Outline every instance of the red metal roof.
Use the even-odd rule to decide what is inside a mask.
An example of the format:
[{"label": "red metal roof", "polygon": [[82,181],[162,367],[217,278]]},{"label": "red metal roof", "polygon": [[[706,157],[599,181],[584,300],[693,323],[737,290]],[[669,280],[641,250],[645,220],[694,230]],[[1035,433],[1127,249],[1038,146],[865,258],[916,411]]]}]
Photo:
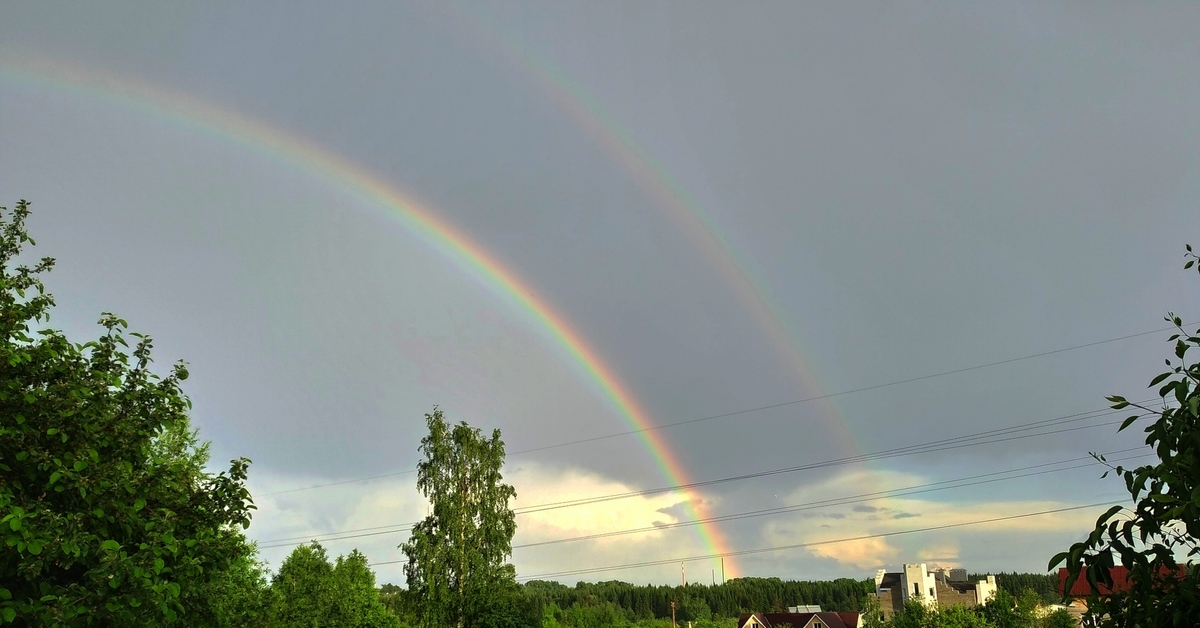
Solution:
[{"label": "red metal roof", "polygon": [[[1099,583],[1097,592],[1102,595],[1107,595],[1127,591],[1130,587],[1128,569],[1122,565],[1111,568],[1110,573],[1113,584],[1111,589]],[[1091,595],[1091,587],[1082,572],[1073,584],[1068,597],[1085,597]],[[1068,572],[1066,568],[1060,568],[1058,574],[1058,582],[1057,591],[1062,595],[1067,578]],[[1180,565],[1176,576],[1182,579],[1186,574],[1186,566]],[[1164,568],[1161,572],[1164,576],[1170,572]]]}]

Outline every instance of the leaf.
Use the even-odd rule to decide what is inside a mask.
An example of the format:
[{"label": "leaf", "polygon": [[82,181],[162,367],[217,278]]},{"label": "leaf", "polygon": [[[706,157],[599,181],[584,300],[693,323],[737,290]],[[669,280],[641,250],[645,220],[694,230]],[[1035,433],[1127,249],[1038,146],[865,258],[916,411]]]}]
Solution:
[{"label": "leaf", "polygon": [[109,539],[111,540],[106,540],[101,543],[100,547],[105,550],[114,551],[119,550],[120,545],[117,541]]},{"label": "leaf", "polygon": [[134,510],[139,511],[145,507],[146,503],[145,499],[139,498],[134,501]]},{"label": "leaf", "polygon": [[75,471],[83,471],[88,465],[87,461],[80,460],[74,461],[73,467]]},{"label": "leaf", "polygon": [[1139,418],[1139,415],[1133,415],[1124,420],[1118,429],[1118,432],[1122,431]]},{"label": "leaf", "polygon": [[27,546],[27,548],[31,554],[35,555],[39,555],[41,552],[43,547],[41,543],[37,541],[30,541]]},{"label": "leaf", "polygon": [[1172,375],[1171,371],[1157,375],[1149,384],[1148,387],[1152,387],[1160,383]]},{"label": "leaf", "polygon": [[15,623],[16,612],[14,608],[10,607],[6,607],[0,610],[0,615],[2,615],[5,621],[11,623]]},{"label": "leaf", "polygon": [[9,520],[9,526],[12,531],[17,531],[21,530],[22,525],[21,523],[21,519],[17,518],[12,518],[14,519]]}]

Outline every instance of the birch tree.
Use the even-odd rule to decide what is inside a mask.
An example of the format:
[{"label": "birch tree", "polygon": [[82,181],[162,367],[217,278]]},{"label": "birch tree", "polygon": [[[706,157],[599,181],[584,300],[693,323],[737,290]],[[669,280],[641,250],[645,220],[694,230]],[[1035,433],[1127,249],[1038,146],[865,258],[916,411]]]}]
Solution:
[{"label": "birch tree", "polygon": [[421,625],[430,628],[476,628],[493,622],[485,619],[489,606],[513,588],[516,573],[507,560],[511,554],[511,541],[516,529],[515,516],[508,503],[516,494],[512,486],[503,482],[502,469],[505,453],[499,430],[494,430],[489,438],[464,422],[450,426],[440,409],[425,415],[429,432],[418,448],[425,458],[418,466],[417,488],[430,501],[431,513],[413,529],[410,539],[400,546],[408,558],[405,570],[408,586],[415,599]]}]

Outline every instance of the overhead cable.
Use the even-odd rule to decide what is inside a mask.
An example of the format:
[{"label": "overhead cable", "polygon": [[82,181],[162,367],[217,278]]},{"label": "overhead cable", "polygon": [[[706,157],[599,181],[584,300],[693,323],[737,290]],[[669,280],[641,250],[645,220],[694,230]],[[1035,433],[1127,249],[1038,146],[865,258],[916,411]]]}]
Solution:
[{"label": "overhead cable", "polygon": [[[1106,409],[1077,413],[964,435],[870,453],[763,471],[696,482],[546,503],[513,509],[519,515],[672,492],[731,482],[890,458],[958,449],[966,447],[1011,441],[1094,428],[1119,423],[1114,421],[1047,431],[1038,430],[1126,412]],[[417,522],[406,523],[338,531],[312,536],[298,536],[264,541],[263,549],[288,545],[292,542],[315,539],[336,540],[397,533],[410,530]],[[1149,403],[1154,398],[1135,403]]]},{"label": "overhead cable", "polygon": [[[508,452],[509,457],[621,437],[629,435],[671,428],[774,409],[912,383],[1044,357],[1173,330],[1176,327],[1168,327],[1085,343],[1052,350],[970,366],[820,395],[690,419],[648,426],[641,428]],[[263,497],[280,495],[413,474],[416,468],[394,472],[288,489],[261,494]],[[1191,325],[1199,323],[1186,323]]]}]

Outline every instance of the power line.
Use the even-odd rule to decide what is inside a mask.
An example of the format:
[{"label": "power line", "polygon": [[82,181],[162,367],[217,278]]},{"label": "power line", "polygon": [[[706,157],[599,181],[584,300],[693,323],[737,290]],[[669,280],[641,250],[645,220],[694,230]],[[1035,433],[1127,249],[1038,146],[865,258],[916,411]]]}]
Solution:
[{"label": "power line", "polygon": [[[1070,460],[1054,462],[936,482],[885,491],[879,491],[852,496],[833,498],[800,504],[722,515],[700,519],[585,535],[514,545],[512,549],[527,548],[650,532],[669,530],[711,523],[720,523],[832,507],[961,488],[1092,467],[1100,463],[1096,461],[1061,468],[1022,473],[1016,472],[1090,459],[1086,456]],[[1108,462],[1121,462],[1151,456],[1152,452],[1138,455],[1112,458]],[[1146,448],[1137,447],[1104,454],[1105,456]],[[992,477],[1012,473],[1018,474],[1005,477]]]},{"label": "power line", "polygon": [[[768,553],[848,542],[942,530],[1042,516],[1105,506],[1111,503],[1106,501],[1089,504],[1035,512],[964,522],[836,539],[767,547],[697,556],[657,560],[547,573],[518,577],[518,580],[525,581],[621,570],[661,565],[764,553]],[[408,562],[405,560],[372,563],[371,567]]]},{"label": "power line", "polygon": [[[645,432],[654,431],[785,407],[927,380],[1043,357],[1173,330],[1174,326],[1111,338],[987,363],[877,384],[783,402],[646,427],[642,428],[509,452],[509,457],[610,439]],[[400,476],[416,473],[415,468],[407,470],[276,491],[261,495],[266,497]]]},{"label": "power line", "polygon": [[[795,466],[671,486],[554,503],[522,509],[522,513],[536,512],[627,498],[695,488],[730,482],[823,468],[919,454],[937,452],[1076,431],[1118,424],[1120,420],[1104,423],[998,438],[982,439],[984,435],[999,435],[1030,430],[1037,427],[1018,426],[947,439],[916,445]],[[1122,411],[1095,411],[1062,417],[1068,419],[1056,424],[1062,424],[1121,413]],[[1056,425],[1049,423],[1039,427],[1050,427]]]},{"label": "power line", "polygon": [[[563,572],[529,575],[516,579],[525,581],[549,578],[561,578],[566,575],[589,574],[644,567],[651,567],[682,562],[707,561],[734,556],[748,556],[754,554],[769,554],[776,551],[795,550],[839,543],[847,543],[853,540],[864,540],[891,537],[898,537],[904,534],[915,534],[921,532],[934,532],[951,528],[983,525],[1047,515],[1108,506],[1110,502],[1099,502],[1064,508],[1057,508],[1050,510],[1040,510],[1036,513],[1025,513],[971,521],[963,521],[958,524],[951,524],[914,528],[892,532],[883,532],[855,537],[822,540],[806,543],[795,543],[788,545],[775,545],[768,548],[757,548],[749,550],[730,551],[704,556],[692,556],[681,558],[666,558],[666,560],[619,564],[615,566],[574,569]],[[390,561],[385,563],[371,563],[373,567],[405,561]]]},{"label": "power line", "polygon": [[[649,532],[655,532],[711,523],[718,523],[878,500],[973,486],[1090,467],[1098,464],[1090,456],[1057,461],[894,489],[759,510],[739,512],[699,519],[620,530],[514,545],[512,549],[518,549]],[[323,543],[394,534],[411,531],[412,523],[394,529],[356,534],[349,533],[393,527],[385,526],[346,531],[330,537],[311,539]],[[307,540],[312,537],[294,537],[290,539],[280,539],[272,545],[263,545],[263,549],[286,547],[292,544],[284,541]],[[1026,473],[1020,472],[1087,460],[1092,462],[1072,466]],[[1103,453],[1107,456],[1125,453],[1145,448],[1141,446]],[[1144,457],[1151,454],[1111,458],[1108,462],[1119,462]]]},{"label": "power line", "polygon": [[[519,515],[689,489],[736,481],[896,457],[951,450],[972,446],[1044,436],[1116,424],[1118,421],[1010,436],[1015,434],[1127,412],[1105,409],[1065,415],[971,434],[854,456],[691,483],[546,503],[515,509]],[[329,541],[397,533],[410,530],[418,521],[400,524],[338,531],[316,536]],[[312,535],[267,540],[262,547],[266,549],[288,545],[294,541],[315,539]],[[1135,402],[1141,404],[1155,400],[1149,399]]]}]

